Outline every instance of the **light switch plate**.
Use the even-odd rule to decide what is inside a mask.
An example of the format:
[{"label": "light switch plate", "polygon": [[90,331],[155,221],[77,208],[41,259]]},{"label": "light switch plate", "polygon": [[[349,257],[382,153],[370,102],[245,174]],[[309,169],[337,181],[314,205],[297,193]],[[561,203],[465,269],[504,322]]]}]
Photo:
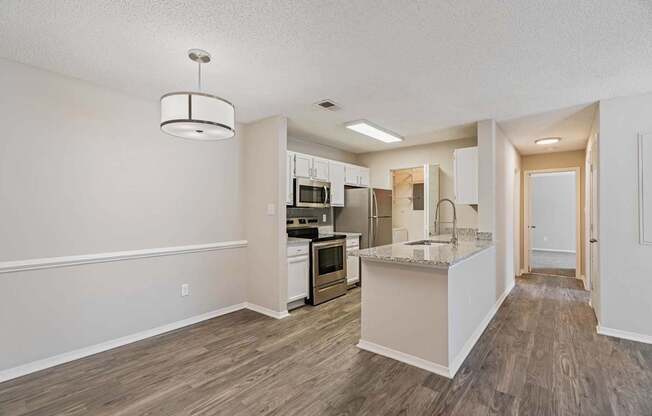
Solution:
[{"label": "light switch plate", "polygon": [[182,284],[181,287],[181,296],[184,297],[189,295],[190,293],[189,284]]},{"label": "light switch plate", "polygon": [[327,222],[327,215],[325,214],[322,215],[322,220],[323,222]]}]

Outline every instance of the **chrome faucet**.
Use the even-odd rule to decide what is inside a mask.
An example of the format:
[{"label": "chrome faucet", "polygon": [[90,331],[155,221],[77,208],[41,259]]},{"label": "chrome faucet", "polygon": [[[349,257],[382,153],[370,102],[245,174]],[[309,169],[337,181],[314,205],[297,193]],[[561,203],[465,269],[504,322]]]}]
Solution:
[{"label": "chrome faucet", "polygon": [[[456,224],[457,219],[456,216],[456,208],[455,204],[452,200],[447,198],[443,198],[438,201],[436,208],[434,223],[435,230],[437,230],[437,225],[439,217],[439,210],[441,202],[448,202],[451,204],[453,211],[453,226],[451,239],[450,243],[456,246],[458,242]],[[441,229],[441,221],[439,221],[440,227]]]}]

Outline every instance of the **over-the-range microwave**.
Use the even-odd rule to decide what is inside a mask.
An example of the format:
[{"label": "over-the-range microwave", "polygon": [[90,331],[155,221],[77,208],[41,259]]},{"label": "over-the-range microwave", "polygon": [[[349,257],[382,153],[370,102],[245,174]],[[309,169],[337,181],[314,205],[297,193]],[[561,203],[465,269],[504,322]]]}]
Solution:
[{"label": "over-the-range microwave", "polygon": [[294,207],[321,208],[330,207],[330,182],[318,181],[306,178],[296,178],[294,181]]}]

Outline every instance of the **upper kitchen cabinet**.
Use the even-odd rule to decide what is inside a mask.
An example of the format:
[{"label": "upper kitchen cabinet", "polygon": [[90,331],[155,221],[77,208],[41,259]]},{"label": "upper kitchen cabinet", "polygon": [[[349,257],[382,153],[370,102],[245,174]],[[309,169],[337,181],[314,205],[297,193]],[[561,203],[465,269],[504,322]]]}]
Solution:
[{"label": "upper kitchen cabinet", "polygon": [[359,167],[360,186],[365,187],[369,187],[370,181],[370,172],[368,168],[363,167]]},{"label": "upper kitchen cabinet", "polygon": [[344,196],[345,174],[346,169],[344,164],[335,162],[330,162],[329,167],[330,178],[331,188],[331,205],[343,207],[344,205]]},{"label": "upper kitchen cabinet", "polygon": [[352,165],[346,165],[345,174],[345,184],[350,186],[369,187],[369,170],[368,168]]},{"label": "upper kitchen cabinet", "polygon": [[454,181],[455,203],[462,205],[478,205],[478,147],[470,147],[468,148],[454,149]]},{"label": "upper kitchen cabinet", "polygon": [[297,153],[293,153],[294,161],[294,173],[295,177],[301,177],[308,178],[312,177],[313,165],[313,158],[310,156]]},{"label": "upper kitchen cabinet", "polygon": [[295,177],[311,178],[316,180],[327,181],[329,180],[329,161],[325,159],[315,157],[298,153],[294,153],[294,171]]},{"label": "upper kitchen cabinet", "polygon": [[329,173],[329,161],[325,159],[318,158],[314,157],[313,160],[313,176],[312,174],[313,179],[324,181],[329,181],[330,178]]}]

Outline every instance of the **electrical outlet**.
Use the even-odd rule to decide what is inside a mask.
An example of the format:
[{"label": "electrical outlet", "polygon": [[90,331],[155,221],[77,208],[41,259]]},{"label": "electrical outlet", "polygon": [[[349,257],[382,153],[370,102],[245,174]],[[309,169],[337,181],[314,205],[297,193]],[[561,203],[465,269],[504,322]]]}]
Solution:
[{"label": "electrical outlet", "polygon": [[327,215],[325,214],[322,215],[322,220],[323,222],[327,222]]},{"label": "electrical outlet", "polygon": [[190,293],[190,291],[189,284],[182,284],[181,287],[181,296],[184,297],[189,295]]}]

